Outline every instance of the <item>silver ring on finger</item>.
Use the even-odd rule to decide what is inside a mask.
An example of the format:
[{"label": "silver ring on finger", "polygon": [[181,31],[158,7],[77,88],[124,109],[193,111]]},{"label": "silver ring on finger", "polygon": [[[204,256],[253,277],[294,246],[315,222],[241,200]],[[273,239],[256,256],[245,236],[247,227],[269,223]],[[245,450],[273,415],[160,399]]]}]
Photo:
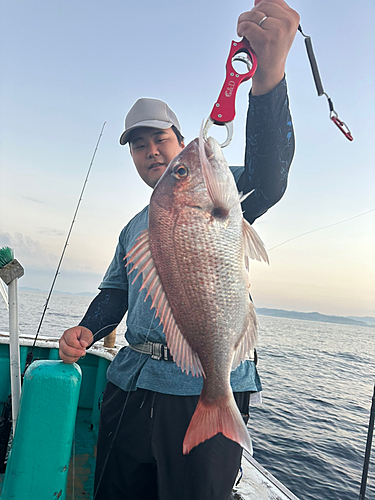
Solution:
[{"label": "silver ring on finger", "polygon": [[261,28],[262,23],[268,18],[268,16],[264,16],[259,22],[258,24]]}]

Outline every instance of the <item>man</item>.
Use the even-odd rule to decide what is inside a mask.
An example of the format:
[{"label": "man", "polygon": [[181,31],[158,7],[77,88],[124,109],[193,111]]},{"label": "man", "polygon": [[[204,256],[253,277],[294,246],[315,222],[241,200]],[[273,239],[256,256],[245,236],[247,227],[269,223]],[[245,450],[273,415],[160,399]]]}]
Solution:
[{"label": "man", "polygon": [[[100,286],[101,291],[91,304],[80,325],[65,331],[60,341],[60,358],[67,363],[75,362],[92,343],[109,334],[128,311],[126,338],[130,346],[120,351],[108,370],[108,383],[103,400],[99,437],[94,499],[102,499],[227,500],[239,469],[242,451],[239,445],[219,434],[199,445],[186,456],[182,455],[182,441],[198,400],[203,380],[183,373],[170,357],[163,332],[149,298],[144,302],[146,291],[140,291],[140,279],[133,285],[128,278],[123,259],[134,244],[141,231],[148,227],[148,206],[130,221],[121,233],[115,255]],[[238,35],[247,37],[258,58],[258,68],[253,78],[246,133],[245,167],[233,167],[232,171],[240,191],[255,192],[243,202],[244,217],[251,223],[280,199],[285,192],[288,172],[294,152],[294,138],[284,78],[285,62],[299,23],[299,16],[282,0],[261,0],[252,10],[241,15],[238,21]],[[166,104],[155,99],[139,99],[126,116],[125,130],[120,139],[122,145],[129,143],[130,153],[140,176],[153,189],[169,163],[185,147],[177,117]],[[231,384],[240,412],[247,418],[250,394],[262,390],[254,360],[246,360],[231,375]]]}]

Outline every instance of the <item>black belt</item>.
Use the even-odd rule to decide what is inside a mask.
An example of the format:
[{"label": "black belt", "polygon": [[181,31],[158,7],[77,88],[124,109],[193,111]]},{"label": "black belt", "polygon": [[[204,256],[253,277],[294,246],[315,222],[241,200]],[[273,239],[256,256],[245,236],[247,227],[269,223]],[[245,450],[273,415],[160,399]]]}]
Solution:
[{"label": "black belt", "polygon": [[[173,356],[172,356],[168,347],[163,344],[150,342],[144,342],[146,343],[128,345],[128,347],[135,351],[143,354],[150,355],[152,359],[170,361],[174,361]],[[248,359],[252,361],[257,365],[258,359],[257,352],[255,348],[254,351],[250,355]]]},{"label": "black belt", "polygon": [[150,355],[152,359],[170,361],[174,361],[172,356],[168,347],[161,343],[145,342],[146,343],[128,345],[128,347],[137,352],[144,354]]}]

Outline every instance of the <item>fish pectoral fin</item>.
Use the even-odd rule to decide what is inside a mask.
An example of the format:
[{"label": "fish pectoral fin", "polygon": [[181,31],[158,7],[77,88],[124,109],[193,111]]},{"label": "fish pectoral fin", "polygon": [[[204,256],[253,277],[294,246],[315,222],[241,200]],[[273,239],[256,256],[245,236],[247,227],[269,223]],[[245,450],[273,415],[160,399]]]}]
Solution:
[{"label": "fish pectoral fin", "polygon": [[172,311],[170,313],[170,319],[163,328],[167,340],[167,344],[170,351],[176,364],[180,367],[182,371],[187,373],[191,372],[193,376],[205,376],[204,370],[198,355],[195,351],[193,351],[186,340],[183,336],[175,321]]},{"label": "fish pectoral fin", "polygon": [[231,370],[235,370],[240,364],[242,362],[247,359],[254,359],[254,348],[256,344],[258,323],[257,320],[254,307],[249,298],[249,308],[248,321],[244,329],[244,334],[241,339],[241,340],[236,349],[233,358]]},{"label": "fish pectoral fin", "polygon": [[128,276],[136,269],[140,270],[139,271],[133,280],[132,285],[137,280],[141,273],[145,276],[145,269],[150,270],[153,263],[151,255],[150,247],[149,242],[148,230],[143,230],[137,239],[136,242],[131,249],[125,256],[123,260],[126,261],[125,267],[128,267],[132,262],[133,266],[128,272]]},{"label": "fish pectoral fin", "polygon": [[183,443],[183,454],[189,453],[194,447],[221,432],[226,437],[238,443],[252,454],[252,445],[250,436],[231,392],[226,398],[220,398],[220,400],[209,403],[200,398],[187,430]]},{"label": "fish pectoral fin", "polygon": [[243,226],[244,248],[245,265],[248,270],[249,263],[249,259],[252,259],[260,261],[262,260],[269,264],[269,261],[266,249],[262,241],[256,232],[252,227],[247,220],[243,219]]},{"label": "fish pectoral fin", "polygon": [[144,230],[140,235],[135,244],[125,257],[127,261],[126,267],[132,262],[133,266],[128,275],[135,269],[139,269],[132,283],[136,281],[141,274],[143,275],[143,283],[139,290],[146,289],[147,291],[144,301],[150,296],[151,298],[151,308],[156,308],[156,314],[163,326],[163,331],[166,337],[167,345],[176,363],[182,371],[187,373],[191,372],[193,376],[204,376],[204,371],[197,353],[192,350],[182,334],[176,323],[174,316],[156,268],[150,249],[148,230]]}]

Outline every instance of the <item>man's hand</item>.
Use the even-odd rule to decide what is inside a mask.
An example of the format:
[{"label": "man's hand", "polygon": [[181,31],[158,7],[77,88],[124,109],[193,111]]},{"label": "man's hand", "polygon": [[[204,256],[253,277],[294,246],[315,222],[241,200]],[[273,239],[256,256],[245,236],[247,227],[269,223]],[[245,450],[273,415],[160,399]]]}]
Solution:
[{"label": "man's hand", "polygon": [[[277,86],[284,76],[286,59],[294,39],[299,23],[299,16],[297,12],[292,9],[282,0],[255,0],[255,5],[253,9],[240,15],[238,21],[237,31],[239,36],[244,37],[248,40],[258,59],[258,66],[255,74],[252,80],[252,95],[258,95],[265,94]],[[267,16],[266,18],[259,27],[259,22]]]},{"label": "man's hand", "polygon": [[82,326],[76,326],[65,331],[59,341],[59,355],[62,360],[66,363],[70,364],[75,362],[81,357],[85,355],[86,349],[94,340],[92,332],[88,329]]}]

